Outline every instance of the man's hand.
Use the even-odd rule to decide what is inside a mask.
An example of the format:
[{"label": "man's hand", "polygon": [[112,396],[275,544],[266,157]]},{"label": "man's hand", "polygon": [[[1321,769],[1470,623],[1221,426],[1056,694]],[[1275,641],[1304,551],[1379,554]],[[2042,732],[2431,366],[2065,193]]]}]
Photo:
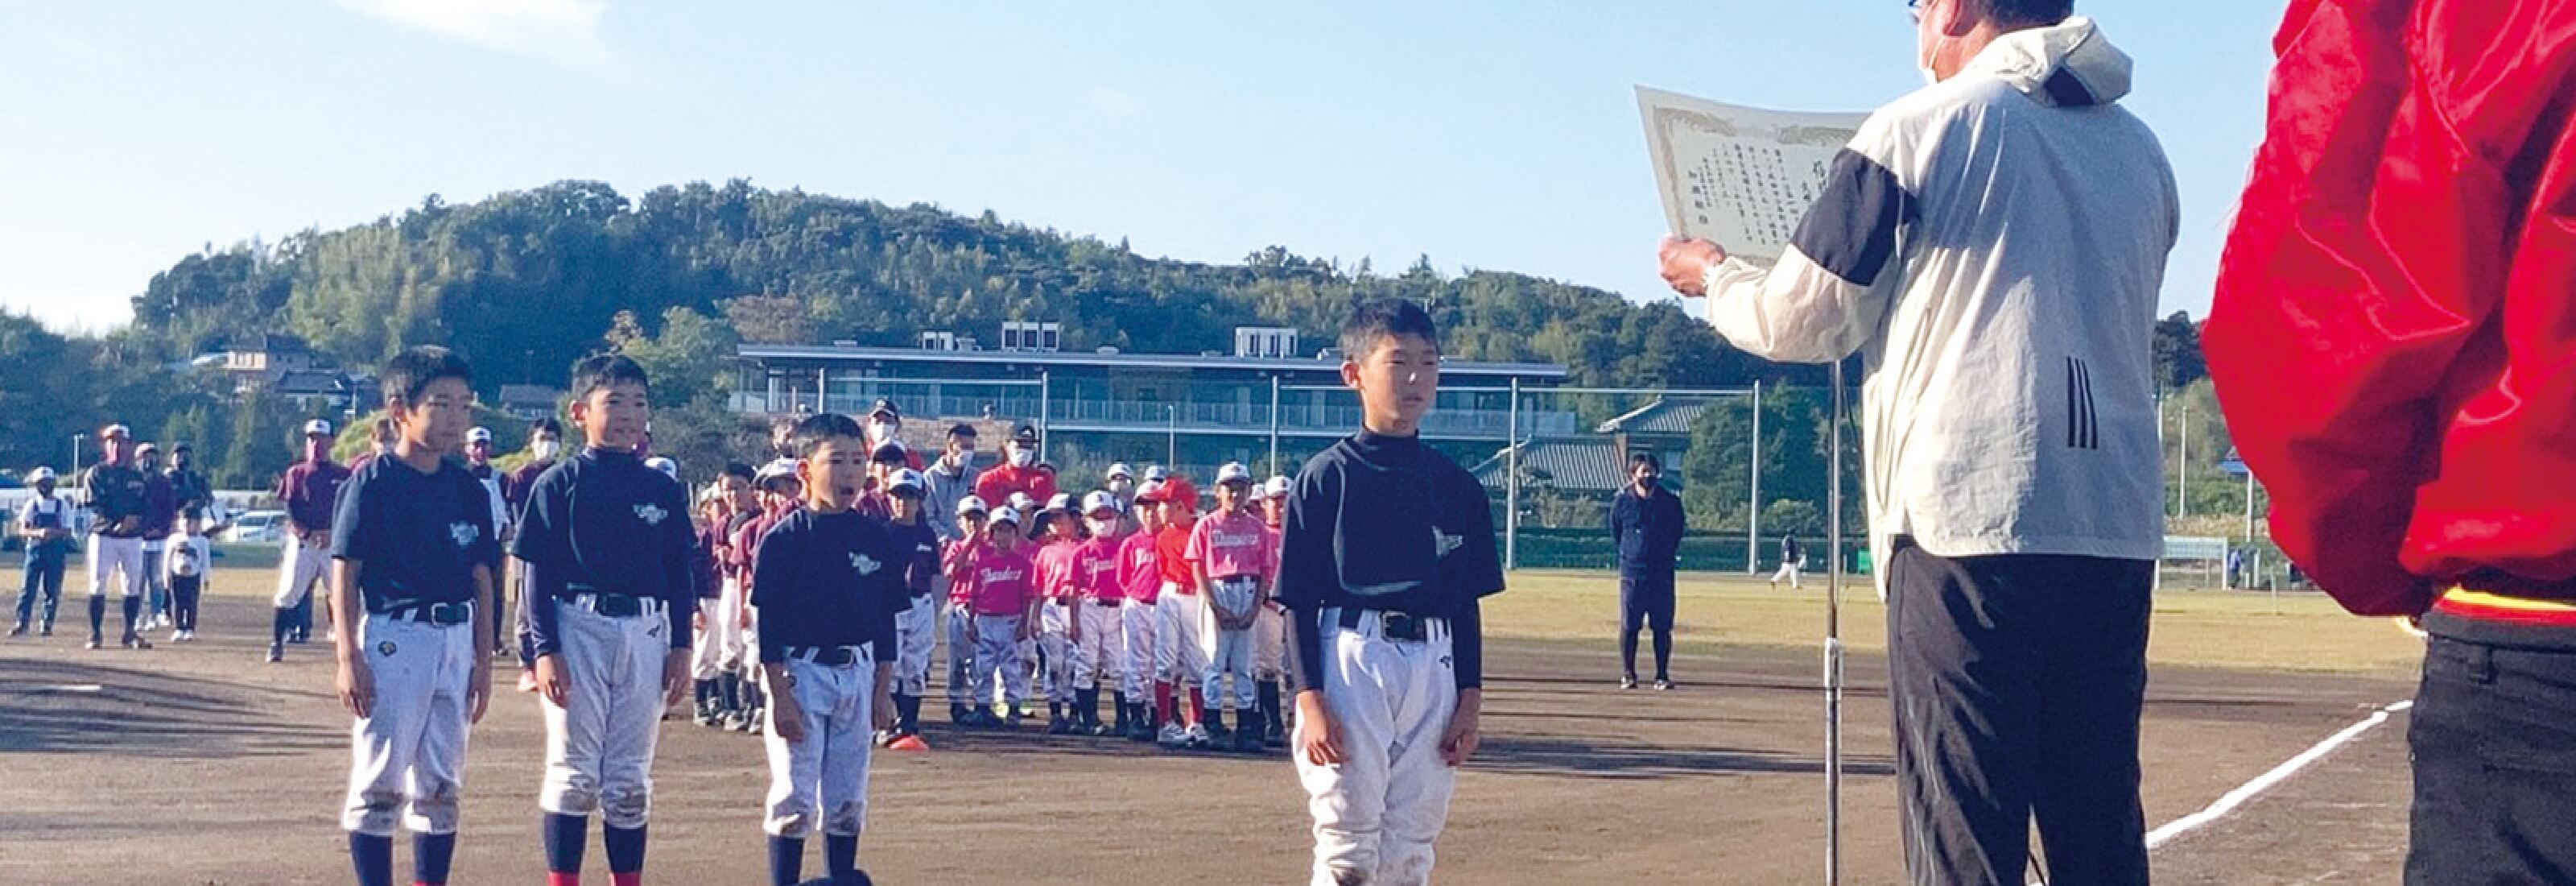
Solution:
[{"label": "man's hand", "polygon": [[801,709],[790,691],[791,687],[777,686],[771,690],[768,706],[771,732],[779,738],[790,743],[800,743],[807,737]]},{"label": "man's hand", "polygon": [[1658,253],[1661,276],[1676,292],[1686,297],[1705,297],[1705,277],[1709,269],[1725,260],[1726,252],[1715,243],[1706,240],[1666,237],[1659,246]]},{"label": "man's hand", "polygon": [[353,716],[363,719],[369,717],[374,699],[372,671],[365,661],[363,651],[341,657],[336,683],[336,689],[345,707]]},{"label": "man's hand", "polygon": [[692,627],[693,631],[702,631],[706,629],[706,613],[704,609],[700,609],[692,613]]},{"label": "man's hand", "polygon": [[129,533],[139,530],[141,524],[138,516],[128,516],[119,520],[116,525],[118,532]]},{"label": "man's hand", "polygon": [[1295,700],[1296,708],[1295,733],[1292,740],[1298,754],[1314,765],[1338,765],[1346,761],[1342,747],[1339,727],[1326,707],[1321,691],[1309,689],[1298,693]]},{"label": "man's hand", "polygon": [[1456,709],[1439,745],[1442,758],[1447,765],[1454,767],[1462,765],[1474,752],[1480,743],[1481,689],[1460,690]]},{"label": "man's hand", "polygon": [[492,692],[493,675],[491,665],[492,656],[488,654],[479,654],[470,672],[467,690],[467,701],[470,724],[478,724],[487,711]]},{"label": "man's hand", "polygon": [[674,649],[667,652],[663,680],[666,706],[678,705],[687,695],[692,684],[691,675],[691,651],[686,649]]},{"label": "man's hand", "polygon": [[536,680],[540,694],[548,702],[558,707],[566,707],[569,693],[568,675],[562,662],[560,653],[547,653],[536,657]]},{"label": "man's hand", "polygon": [[1019,625],[1015,635],[1016,640],[1023,642],[1034,639],[1038,633],[1036,620],[1024,618]]}]

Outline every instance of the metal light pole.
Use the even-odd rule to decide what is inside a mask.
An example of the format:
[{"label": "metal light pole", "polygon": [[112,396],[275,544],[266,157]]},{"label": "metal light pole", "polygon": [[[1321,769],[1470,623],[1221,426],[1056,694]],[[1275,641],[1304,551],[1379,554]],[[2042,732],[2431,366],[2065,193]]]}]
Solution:
[{"label": "metal light pole", "polygon": [[1279,444],[1281,425],[1281,382],[1278,374],[1273,374],[1270,379],[1270,427],[1269,454],[1270,472],[1275,475],[1284,473],[1279,460]]},{"label": "metal light pole", "polygon": [[1167,423],[1168,443],[1166,464],[1171,466],[1171,470],[1177,472],[1181,469],[1177,459],[1177,415],[1176,404],[1167,404]]},{"label": "metal light pole", "polygon": [[1040,396],[1037,426],[1039,437],[1038,461],[1046,461],[1049,438],[1051,403],[1051,373],[1042,369],[1039,380]]},{"label": "metal light pole", "polygon": [[2189,400],[2181,403],[2180,426],[2178,437],[2176,515],[2177,519],[2188,518],[2188,467],[2189,433],[2191,414]]},{"label": "metal light pole", "polygon": [[1518,516],[1518,494],[1520,482],[1518,418],[1521,400],[1519,379],[1515,377],[1510,380],[1510,403],[1508,412],[1506,504],[1504,548],[1504,565],[1507,570],[1516,568],[1516,547]]},{"label": "metal light pole", "polygon": [[1747,575],[1760,575],[1758,554],[1760,542],[1760,480],[1762,432],[1761,421],[1762,382],[1756,379],[1753,387],[1752,402],[1750,478],[1750,498],[1748,504],[1747,548],[1748,552]]},{"label": "metal light pole", "polygon": [[1826,698],[1826,776],[1827,786],[1825,883],[1829,886],[1839,886],[1841,879],[1841,805],[1843,754],[1842,731],[1844,683],[1844,649],[1839,636],[1839,607],[1844,571],[1842,453],[1846,409],[1842,360],[1836,360],[1831,366],[1831,428],[1829,436],[1828,544],[1832,562],[1829,568],[1824,662]]},{"label": "metal light pole", "polygon": [[66,479],[66,485],[75,486],[81,485],[80,477],[82,448],[87,437],[86,433],[75,433],[71,439],[72,444],[70,463],[71,467],[69,475]]}]

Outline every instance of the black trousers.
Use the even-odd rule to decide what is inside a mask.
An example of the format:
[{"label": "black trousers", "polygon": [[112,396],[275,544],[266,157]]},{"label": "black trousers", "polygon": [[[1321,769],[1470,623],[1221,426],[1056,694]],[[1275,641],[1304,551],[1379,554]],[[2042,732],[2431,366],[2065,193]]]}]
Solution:
[{"label": "black trousers", "polygon": [[173,576],[169,579],[173,600],[173,629],[192,631],[196,629],[200,604],[202,584],[204,579],[202,575]]},{"label": "black trousers", "polygon": [[1918,886],[2023,886],[2032,820],[2037,820],[2050,883],[2086,886],[2123,886],[2148,883],[2138,750],[2153,562],[2049,555],[1942,558],[1899,538],[1889,564],[1890,678],[1907,869]]},{"label": "black trousers", "polygon": [[2487,886],[2576,883],[2576,650],[2493,645],[2436,634],[2429,639],[2419,691],[2409,722],[2414,781],[2410,847],[2404,881],[2412,886]]},{"label": "black trousers", "polygon": [[1642,574],[1622,572],[1619,579],[1621,610],[1621,629],[1624,635],[1634,635],[1642,626],[1667,635],[1672,630],[1675,607],[1675,577],[1672,571],[1667,570],[1658,574],[1650,573]]}]

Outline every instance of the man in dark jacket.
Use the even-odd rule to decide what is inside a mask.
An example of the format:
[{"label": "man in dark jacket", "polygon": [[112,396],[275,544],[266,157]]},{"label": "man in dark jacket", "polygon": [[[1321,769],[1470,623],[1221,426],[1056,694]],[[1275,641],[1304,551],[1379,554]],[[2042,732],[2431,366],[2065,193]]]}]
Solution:
[{"label": "man in dark jacket", "polygon": [[1617,547],[1622,615],[1619,642],[1623,666],[1622,688],[1637,687],[1636,653],[1637,635],[1641,627],[1652,628],[1657,690],[1670,690],[1674,685],[1669,675],[1675,596],[1675,569],[1679,544],[1684,532],[1684,513],[1678,496],[1660,486],[1661,464],[1654,454],[1640,451],[1630,458],[1632,485],[1618,493],[1611,509],[1608,526]]}]

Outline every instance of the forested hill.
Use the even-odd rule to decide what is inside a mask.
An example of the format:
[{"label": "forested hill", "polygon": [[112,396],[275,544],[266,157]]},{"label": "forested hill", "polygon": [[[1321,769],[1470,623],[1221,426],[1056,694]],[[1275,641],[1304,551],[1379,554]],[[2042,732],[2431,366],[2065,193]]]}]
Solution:
[{"label": "forested hill", "polygon": [[1438,308],[1452,354],[1463,359],[1559,361],[1583,384],[1686,386],[1739,384],[1772,370],[1725,347],[1673,306],[1638,306],[1606,291],[1502,272],[1439,273],[1425,257],[1399,274],[1305,257],[1274,246],[1224,266],[1151,258],[1116,243],[937,209],[757,188],[738,181],[658,188],[632,201],[602,183],[567,181],[460,205],[430,197],[417,207],[348,229],[299,233],[272,247],[243,246],[187,257],[154,278],[137,299],[131,342],[166,360],[213,350],[240,333],[285,329],[345,365],[364,366],[409,343],[445,343],[475,358],[489,382],[554,381],[580,354],[599,348],[618,311],[633,311],[651,335],[674,308],[721,320],[748,342],[912,344],[923,329],[959,331],[992,340],[1002,319],[1061,320],[1069,348],[1191,353],[1229,346],[1234,325],[1287,324],[1324,338],[1355,299],[1383,294],[1425,299]]}]

